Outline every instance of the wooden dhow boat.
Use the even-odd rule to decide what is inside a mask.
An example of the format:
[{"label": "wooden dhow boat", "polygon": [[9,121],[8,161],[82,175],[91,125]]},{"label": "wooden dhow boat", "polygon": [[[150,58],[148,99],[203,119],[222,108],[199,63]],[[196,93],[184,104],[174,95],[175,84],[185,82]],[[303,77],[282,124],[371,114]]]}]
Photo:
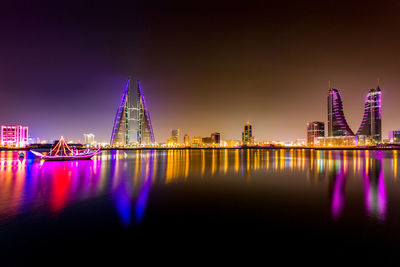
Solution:
[{"label": "wooden dhow boat", "polygon": [[49,161],[56,161],[79,160],[89,160],[95,155],[101,152],[101,148],[94,150],[87,149],[83,151],[81,151],[74,149],[74,150],[70,148],[62,136],[59,141],[55,147],[48,153],[47,154],[43,154],[39,152],[31,150],[32,153],[36,156],[44,160]]}]

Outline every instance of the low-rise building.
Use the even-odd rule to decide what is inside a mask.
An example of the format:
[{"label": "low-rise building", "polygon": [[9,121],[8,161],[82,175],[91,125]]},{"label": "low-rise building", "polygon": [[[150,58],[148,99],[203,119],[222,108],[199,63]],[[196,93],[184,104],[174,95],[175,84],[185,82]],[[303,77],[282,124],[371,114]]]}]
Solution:
[{"label": "low-rise building", "polygon": [[325,136],[324,123],[322,122],[315,121],[313,122],[307,123],[307,145],[312,146],[314,145],[314,139],[317,137],[323,137]]},{"label": "low-rise building", "polygon": [[327,147],[345,147],[366,146],[373,145],[375,144],[374,139],[370,136],[362,135],[358,135],[360,136],[338,136],[322,137],[318,137],[314,138],[314,146]]},{"label": "low-rise building", "polygon": [[327,137],[315,137],[314,140],[314,146],[329,147],[347,147],[356,146],[357,142],[357,140],[356,136],[331,136]]},{"label": "low-rise building", "polygon": [[202,144],[202,137],[196,136],[194,137],[192,137],[192,142],[191,146],[194,147],[200,147]]},{"label": "low-rise building", "polygon": [[392,143],[400,143],[400,131],[398,130],[394,131],[390,131],[388,135],[389,139],[389,142]]},{"label": "low-rise building", "polygon": [[14,147],[24,147],[29,144],[28,143],[28,127],[26,126],[17,125],[17,126],[12,125],[10,126],[6,125],[2,125],[1,128],[0,138],[1,142],[1,146]]}]

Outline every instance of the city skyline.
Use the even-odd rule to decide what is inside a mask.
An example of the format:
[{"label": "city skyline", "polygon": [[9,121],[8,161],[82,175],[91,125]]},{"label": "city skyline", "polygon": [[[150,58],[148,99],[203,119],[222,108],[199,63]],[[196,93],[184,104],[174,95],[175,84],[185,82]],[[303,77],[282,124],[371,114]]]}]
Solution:
[{"label": "city skyline", "polygon": [[[400,93],[397,89],[400,79],[397,74],[400,42],[394,38],[400,27],[397,17],[398,5],[392,2],[378,3],[367,1],[361,6],[356,3],[311,3],[257,3],[257,9],[241,4],[215,4],[211,10],[205,4],[195,9],[187,9],[184,4],[161,6],[146,4],[139,6],[108,8],[100,5],[95,7],[42,9],[28,5],[24,7],[7,7],[8,15],[0,18],[1,25],[14,25],[6,29],[0,57],[4,63],[0,68],[0,88],[5,101],[0,107],[0,122],[5,125],[26,125],[30,127],[30,136],[45,139],[57,139],[61,136],[75,140],[82,139],[83,133],[92,132],[100,142],[108,142],[121,92],[128,75],[141,80],[152,120],[156,141],[163,142],[169,137],[171,129],[177,128],[191,136],[205,136],[216,131],[225,139],[240,140],[242,124],[249,120],[254,127],[254,134],[258,140],[276,140],[287,141],[305,138],[304,127],[308,121],[326,121],[326,89],[330,79],[333,87],[341,89],[345,118],[354,131],[360,125],[366,90],[376,87],[378,77],[384,91],[382,131],[385,140],[389,131],[399,129],[397,103]],[[332,25],[332,20],[341,22]],[[60,106],[60,99],[66,105]]]},{"label": "city skyline", "polygon": [[192,258],[211,262],[244,259],[269,265],[350,263],[383,266],[398,263],[400,172],[400,122],[398,118],[400,93],[400,0],[307,0],[189,1],[177,0],[117,1],[6,1],[0,8],[0,192],[0,253],[4,266],[20,266],[64,262],[73,265],[110,262],[114,265],[136,264],[136,258],[149,260],[145,255],[172,255],[171,262]]},{"label": "city skyline", "polygon": [[[324,121],[328,127],[326,132],[328,136],[360,135],[360,131],[363,125],[365,124],[366,116],[368,116],[367,109],[368,103],[368,99],[371,93],[375,92],[375,90],[379,90],[381,95],[381,91],[380,86],[377,86],[377,88],[370,89],[365,99],[364,104],[364,109],[361,123],[360,124],[360,128],[357,132],[353,131],[346,121],[346,115],[344,115],[343,106],[343,100],[341,96],[342,90],[333,88],[328,88],[328,119]],[[334,101],[340,101],[336,104],[338,111],[336,111],[342,115],[334,119],[340,121],[344,120],[343,129],[347,129],[347,132],[344,134],[340,134],[337,129],[335,134],[329,134],[329,117],[330,119],[329,107],[330,99],[340,99]],[[284,142],[297,140],[302,139],[307,140],[307,135],[303,136],[299,136],[289,140],[275,139],[270,138],[267,136],[261,135],[261,138],[257,138],[256,141],[279,141]],[[117,123],[123,117],[118,110],[122,110],[124,105],[127,105],[128,101],[122,101],[118,109],[113,128],[115,128]],[[124,88],[123,100],[127,95],[127,89],[131,89],[131,78],[127,78]],[[138,92],[140,99],[140,103],[142,103],[143,96],[140,87],[139,81],[135,80],[132,82],[137,84]],[[397,127],[396,129],[392,129],[385,132],[382,131],[382,135],[381,139],[389,139],[389,131],[396,131]],[[165,140],[156,140],[153,136],[153,143],[167,143],[170,136],[168,135]],[[224,137],[223,140],[240,140],[244,137],[241,136],[240,138],[228,138]],[[36,140],[37,138],[41,138],[43,140],[47,140],[39,136],[29,136],[32,140]],[[112,143],[113,137],[113,132],[116,132],[118,130],[113,130],[111,135],[111,139],[110,144]],[[46,139],[51,141],[60,139],[58,137]],[[149,116],[149,110],[147,107],[145,110],[146,115],[144,116]],[[78,134],[76,139],[71,138],[71,140],[80,140],[81,138]],[[119,113],[121,118],[117,122],[118,115]],[[155,135],[151,128],[151,136]],[[190,130],[185,132],[185,134],[189,134]],[[108,141],[100,141],[100,143],[105,143]],[[127,144],[136,142],[125,142]],[[381,104],[381,99],[379,99],[379,103]],[[191,135],[200,135],[195,133]],[[251,122],[247,119],[247,123]],[[147,141],[144,143],[152,143]],[[335,106],[335,103],[330,105]],[[380,122],[379,123],[379,127],[381,127]],[[329,80],[329,85],[331,82]],[[307,125],[307,121],[305,124]],[[334,132],[336,131],[330,130]],[[222,133],[225,131],[221,131]],[[136,137],[136,131],[135,132]]]}]

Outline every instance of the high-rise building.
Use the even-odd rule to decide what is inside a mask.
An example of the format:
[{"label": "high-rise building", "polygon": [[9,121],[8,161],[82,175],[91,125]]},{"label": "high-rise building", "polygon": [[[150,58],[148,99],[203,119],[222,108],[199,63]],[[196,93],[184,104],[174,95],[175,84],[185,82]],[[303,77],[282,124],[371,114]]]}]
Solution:
[{"label": "high-rise building", "polygon": [[190,144],[190,138],[188,134],[185,134],[184,137],[184,144],[187,146],[191,145]]},{"label": "high-rise building", "polygon": [[19,125],[17,126],[10,126],[2,125],[1,128],[0,138],[1,142],[1,146],[20,147],[24,147],[29,144],[28,143],[28,127]]},{"label": "high-rise building", "polygon": [[329,88],[327,105],[328,103],[328,136],[353,136],[354,134],[348,125],[343,112],[343,106],[341,96],[337,89]]},{"label": "high-rise building", "polygon": [[178,129],[173,129],[172,131],[171,129],[171,134],[172,142],[175,144],[179,144],[179,140],[180,130]]},{"label": "high-rise building", "polygon": [[390,143],[400,143],[400,131],[396,130],[398,131],[390,131],[388,135]]},{"label": "high-rise building", "polygon": [[220,143],[220,133],[216,132],[215,132],[211,134],[211,137],[212,143],[217,144],[219,145]]},{"label": "high-rise building", "polygon": [[316,137],[323,137],[325,136],[324,123],[322,122],[315,121],[313,122],[307,123],[307,145],[312,146],[314,145],[314,141]]},{"label": "high-rise building", "polygon": [[244,125],[244,129],[242,133],[242,143],[246,145],[247,145],[254,142],[254,138],[252,134],[252,125],[248,122]]},{"label": "high-rise building", "polygon": [[141,144],[145,145],[154,144],[155,141],[148,108],[140,86],[140,82],[135,80],[128,79],[125,88],[120,105],[117,112],[112,132],[110,144],[113,145],[120,145]]},{"label": "high-rise building", "polygon": [[84,144],[87,145],[94,145],[95,141],[95,135],[91,133],[87,134],[84,134]]},{"label": "high-rise building", "polygon": [[370,89],[365,99],[365,103],[364,114],[362,122],[358,131],[357,130],[357,135],[362,135],[369,136],[375,140],[375,142],[379,142],[382,140],[381,125],[381,94],[382,94],[381,90],[379,86],[375,89]]}]

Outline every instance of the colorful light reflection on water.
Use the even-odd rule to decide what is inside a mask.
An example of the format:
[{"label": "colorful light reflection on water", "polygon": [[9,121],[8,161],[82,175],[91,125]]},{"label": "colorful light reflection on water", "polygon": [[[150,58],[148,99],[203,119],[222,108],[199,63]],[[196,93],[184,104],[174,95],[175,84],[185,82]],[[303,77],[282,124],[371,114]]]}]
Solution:
[{"label": "colorful light reflection on water", "polygon": [[171,183],[189,183],[193,180],[215,180],[231,183],[230,179],[243,182],[242,186],[266,186],[265,181],[282,184],[279,188],[283,192],[289,188],[316,185],[315,191],[323,191],[329,198],[329,207],[332,220],[340,220],[346,209],[346,196],[361,191],[364,198],[360,200],[365,208],[366,217],[384,223],[387,217],[389,201],[387,186],[397,186],[398,151],[327,151],[287,149],[275,150],[250,149],[246,150],[222,149],[216,150],[167,150],[105,151],[90,161],[46,162],[35,160],[30,152],[25,152],[25,159],[20,159],[16,151],[0,151],[0,222],[16,215],[37,210],[48,212],[50,216],[57,216],[68,206],[96,197],[109,196],[123,225],[128,226],[134,223],[140,223],[145,219],[147,203],[154,185],[161,186]]}]

